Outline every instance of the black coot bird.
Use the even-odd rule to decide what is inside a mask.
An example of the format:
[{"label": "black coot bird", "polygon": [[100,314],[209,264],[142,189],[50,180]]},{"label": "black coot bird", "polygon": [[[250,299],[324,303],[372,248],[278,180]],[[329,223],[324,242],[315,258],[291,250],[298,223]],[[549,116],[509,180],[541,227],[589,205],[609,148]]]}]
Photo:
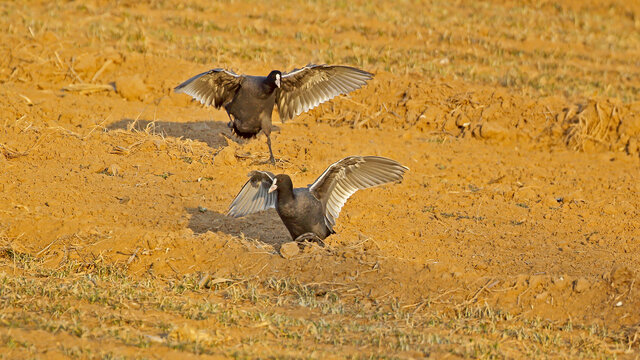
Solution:
[{"label": "black coot bird", "polygon": [[320,242],[334,232],[333,227],[342,207],[350,196],[358,190],[402,180],[404,172],[409,169],[392,159],[374,156],[349,156],[329,166],[315,182],[307,187],[294,189],[290,177],[285,174],[274,175],[265,171],[253,171],[249,174],[250,178],[230,205],[228,216],[239,217],[274,207],[295,241],[313,240]]},{"label": "black coot bird", "polygon": [[271,121],[273,107],[277,102],[280,119],[284,122],[341,94],[345,94],[360,88],[374,76],[370,73],[353,67],[310,64],[302,68],[284,74],[277,70],[271,71],[268,76],[237,75],[232,71],[218,68],[196,75],[175,88],[174,92],[187,94],[207,106],[224,107],[230,119],[229,125],[235,134],[244,138],[254,138],[261,130],[266,136],[270,154],[270,162],[275,163],[270,138],[272,119]]}]

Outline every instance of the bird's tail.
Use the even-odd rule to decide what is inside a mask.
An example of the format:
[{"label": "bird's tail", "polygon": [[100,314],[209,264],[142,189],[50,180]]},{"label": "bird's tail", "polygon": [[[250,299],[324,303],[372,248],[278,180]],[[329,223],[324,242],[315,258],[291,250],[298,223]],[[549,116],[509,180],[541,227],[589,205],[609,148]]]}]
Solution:
[{"label": "bird's tail", "polygon": [[241,131],[237,126],[236,121],[232,121],[230,125],[231,125],[231,130],[233,134],[242,138],[249,139],[256,137],[259,132],[259,128],[257,132],[251,132]]}]

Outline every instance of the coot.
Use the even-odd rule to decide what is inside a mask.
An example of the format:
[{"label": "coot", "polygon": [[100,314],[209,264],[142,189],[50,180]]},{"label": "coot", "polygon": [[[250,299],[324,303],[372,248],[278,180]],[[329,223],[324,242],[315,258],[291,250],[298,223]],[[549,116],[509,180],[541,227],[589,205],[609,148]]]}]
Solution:
[{"label": "coot", "polygon": [[370,73],[353,67],[310,64],[302,68],[284,74],[277,70],[271,71],[268,76],[259,76],[239,75],[229,70],[218,68],[196,75],[176,87],[175,92],[188,94],[206,106],[224,107],[230,119],[229,125],[234,133],[243,138],[254,138],[261,130],[266,136],[271,162],[275,163],[270,140],[273,106],[277,104],[280,118],[283,122],[339,95],[348,93],[361,87],[374,76]]},{"label": "coot", "polygon": [[358,190],[402,180],[404,172],[409,169],[392,159],[375,156],[349,156],[333,164],[308,187],[294,189],[291,179],[287,174],[275,175],[266,171],[253,171],[249,174],[250,178],[230,205],[228,216],[239,217],[274,207],[295,241],[312,240],[320,242],[334,232],[333,227],[342,207],[349,197]]}]

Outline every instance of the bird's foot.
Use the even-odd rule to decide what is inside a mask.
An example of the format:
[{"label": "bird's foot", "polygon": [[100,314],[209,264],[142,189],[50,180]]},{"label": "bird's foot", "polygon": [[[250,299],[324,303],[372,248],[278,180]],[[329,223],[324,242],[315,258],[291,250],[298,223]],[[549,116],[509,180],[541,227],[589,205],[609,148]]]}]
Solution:
[{"label": "bird's foot", "polygon": [[318,244],[322,247],[325,247],[325,244],[323,240],[314,233],[310,232],[301,235],[297,237],[294,241],[299,242],[297,243],[310,242],[314,242]]},{"label": "bird's foot", "polygon": [[279,164],[287,164],[288,162],[287,160],[281,159],[277,159],[274,157],[270,157],[269,159],[261,161],[259,161],[253,164],[260,165],[270,164],[274,166],[275,166]]},{"label": "bird's foot", "polygon": [[273,160],[269,159],[268,160],[258,161],[253,164],[260,165],[264,165],[268,164],[275,165],[276,160],[274,158]]}]

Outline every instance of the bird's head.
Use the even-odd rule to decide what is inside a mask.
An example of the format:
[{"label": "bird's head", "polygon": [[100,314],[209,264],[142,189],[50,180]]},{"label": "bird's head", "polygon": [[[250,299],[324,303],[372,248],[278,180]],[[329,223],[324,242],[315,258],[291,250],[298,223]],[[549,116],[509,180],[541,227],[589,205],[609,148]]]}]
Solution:
[{"label": "bird's head", "polygon": [[280,88],[281,86],[281,79],[282,75],[280,71],[276,70],[273,70],[267,77],[269,81],[275,85],[275,87]]},{"label": "bird's head", "polygon": [[288,175],[284,174],[278,174],[280,175],[276,175],[268,191],[270,193],[279,189],[283,190],[287,189],[289,193],[293,191],[293,185],[291,179]]}]

